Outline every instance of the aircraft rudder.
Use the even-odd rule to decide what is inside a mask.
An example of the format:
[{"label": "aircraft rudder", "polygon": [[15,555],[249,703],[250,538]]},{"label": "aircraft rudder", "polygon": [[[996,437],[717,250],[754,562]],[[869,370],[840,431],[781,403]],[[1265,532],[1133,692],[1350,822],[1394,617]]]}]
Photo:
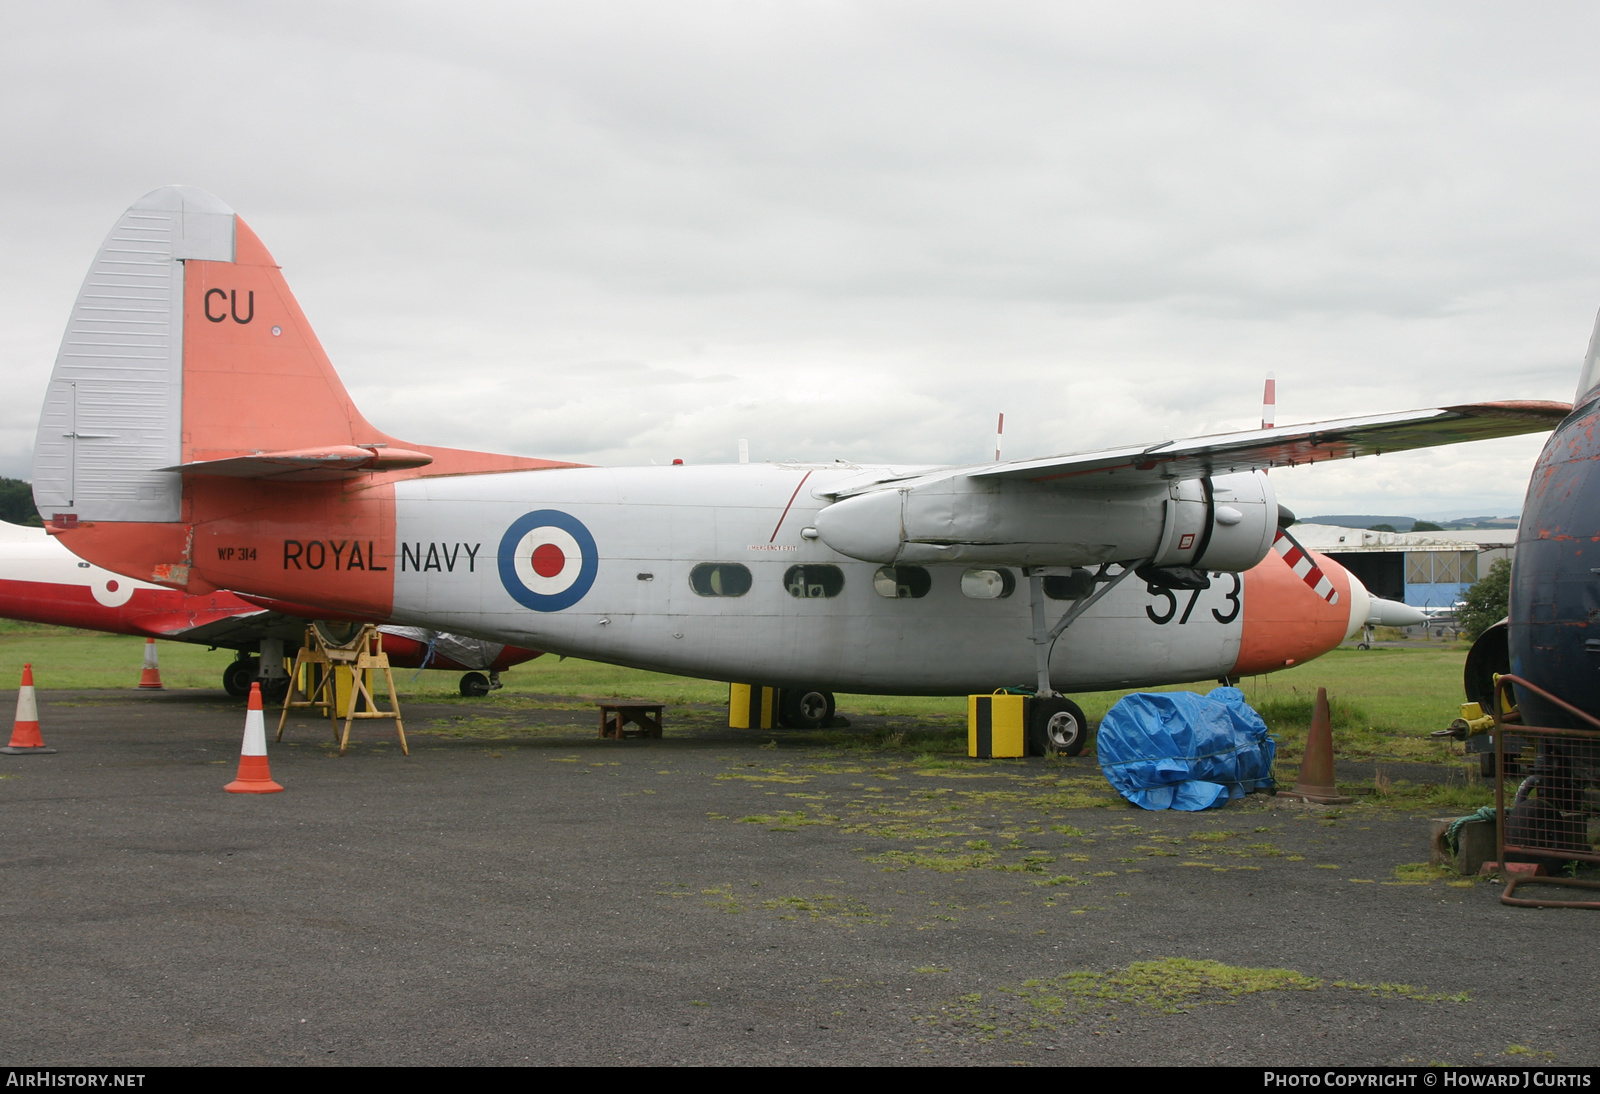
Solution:
[{"label": "aircraft rudder", "polygon": [[35,503],[46,522],[59,514],[83,520],[172,523],[182,519],[182,479],[168,467],[251,452],[358,443],[389,443],[358,412],[265,245],[223,201],[197,188],[168,185],[143,196],[120,216],[98,250],[73,307],[46,393],[35,445],[33,471]]},{"label": "aircraft rudder", "polygon": [[35,443],[33,478],[36,505],[47,522],[56,513],[118,521],[177,521],[182,493],[176,477],[157,471],[181,458],[183,357],[182,305],[185,264],[190,260],[232,261],[234,254],[234,213],[215,196],[190,187],[166,186],[144,195],[119,217],[97,251],[72,309],[47,389]]}]

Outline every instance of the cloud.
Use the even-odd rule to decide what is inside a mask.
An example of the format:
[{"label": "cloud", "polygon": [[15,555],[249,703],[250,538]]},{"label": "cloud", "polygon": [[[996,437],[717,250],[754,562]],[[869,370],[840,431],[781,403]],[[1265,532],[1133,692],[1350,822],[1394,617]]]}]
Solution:
[{"label": "cloud", "polygon": [[[1007,412],[1006,454],[1021,457],[1251,424],[1263,374],[1277,372],[1282,422],[1485,398],[1569,398],[1600,290],[1598,73],[1586,56],[1600,17],[1580,5],[1539,9],[1008,4],[371,5],[67,3],[9,8],[0,47],[0,131],[10,168],[0,180],[0,345],[12,396],[0,418],[0,472],[26,474],[36,410],[71,301],[98,241],[122,208],[154,186],[179,180],[218,192],[263,236],[367,416],[399,437],[592,462],[728,461],[747,437],[754,457],[956,462],[990,455],[995,413]],[[1525,440],[1283,475],[1279,486],[1294,507],[1363,511],[1516,510],[1536,443]]]}]

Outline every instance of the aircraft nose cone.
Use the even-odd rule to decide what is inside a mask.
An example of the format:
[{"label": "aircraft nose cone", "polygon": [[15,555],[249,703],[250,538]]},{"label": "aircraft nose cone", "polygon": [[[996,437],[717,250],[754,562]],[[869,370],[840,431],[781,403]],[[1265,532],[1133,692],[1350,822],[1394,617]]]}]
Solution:
[{"label": "aircraft nose cone", "polygon": [[1346,640],[1359,633],[1368,622],[1374,599],[1361,581],[1354,574],[1346,571],[1349,584],[1349,623],[1345,636]]},{"label": "aircraft nose cone", "polygon": [[1404,627],[1422,624],[1427,620],[1421,609],[1399,602],[1372,597],[1367,622],[1373,625],[1396,627]]}]

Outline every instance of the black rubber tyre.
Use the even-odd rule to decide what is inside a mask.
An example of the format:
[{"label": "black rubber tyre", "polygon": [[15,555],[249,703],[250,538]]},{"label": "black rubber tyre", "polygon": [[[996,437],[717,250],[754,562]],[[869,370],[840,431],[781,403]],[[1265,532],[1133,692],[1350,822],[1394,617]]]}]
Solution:
[{"label": "black rubber tyre", "polygon": [[464,697],[480,698],[488,695],[491,690],[490,682],[486,676],[477,672],[468,672],[461,677],[459,684],[460,694]]},{"label": "black rubber tyre", "polygon": [[290,679],[287,675],[278,677],[261,680],[263,700],[270,703],[280,703],[286,698],[290,684]]},{"label": "black rubber tyre", "polygon": [[1088,728],[1086,717],[1080,707],[1069,699],[1056,696],[1033,701],[1029,727],[1029,755],[1061,754],[1071,756],[1079,755],[1087,744]]},{"label": "black rubber tyre", "polygon": [[1484,714],[1494,710],[1494,675],[1511,673],[1508,622],[1503,619],[1484,631],[1469,650],[1463,669],[1463,686],[1467,702],[1478,702]]},{"label": "black rubber tyre", "polygon": [[788,728],[806,730],[812,730],[827,727],[836,709],[833,693],[816,689],[781,689],[778,712],[780,724]]},{"label": "black rubber tyre", "polygon": [[247,697],[250,692],[250,685],[258,680],[259,672],[259,662],[253,658],[243,658],[231,662],[223,672],[223,687],[230,696],[241,698]]}]

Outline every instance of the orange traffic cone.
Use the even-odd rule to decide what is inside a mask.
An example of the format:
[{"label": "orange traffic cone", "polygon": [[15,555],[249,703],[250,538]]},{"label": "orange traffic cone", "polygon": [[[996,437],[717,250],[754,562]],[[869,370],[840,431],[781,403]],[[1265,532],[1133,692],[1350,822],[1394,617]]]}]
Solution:
[{"label": "orange traffic cone", "polygon": [[18,695],[13,734],[8,745],[0,749],[0,753],[11,755],[44,754],[55,754],[57,750],[45,746],[42,739],[30,663],[24,665]]},{"label": "orange traffic cone", "polygon": [[223,788],[230,793],[266,793],[281,792],[284,788],[271,779],[266,751],[263,706],[259,682],[253,682],[248,702],[245,729],[240,763],[236,780]]},{"label": "orange traffic cone", "polygon": [[1319,804],[1344,804],[1352,802],[1352,798],[1339,795],[1335,784],[1331,729],[1331,718],[1325,689],[1319,687],[1305,753],[1294,790],[1279,795]]},{"label": "orange traffic cone", "polygon": [[160,675],[157,649],[153,638],[147,638],[145,643],[143,666],[138,687],[142,689],[162,689],[163,685]]}]

